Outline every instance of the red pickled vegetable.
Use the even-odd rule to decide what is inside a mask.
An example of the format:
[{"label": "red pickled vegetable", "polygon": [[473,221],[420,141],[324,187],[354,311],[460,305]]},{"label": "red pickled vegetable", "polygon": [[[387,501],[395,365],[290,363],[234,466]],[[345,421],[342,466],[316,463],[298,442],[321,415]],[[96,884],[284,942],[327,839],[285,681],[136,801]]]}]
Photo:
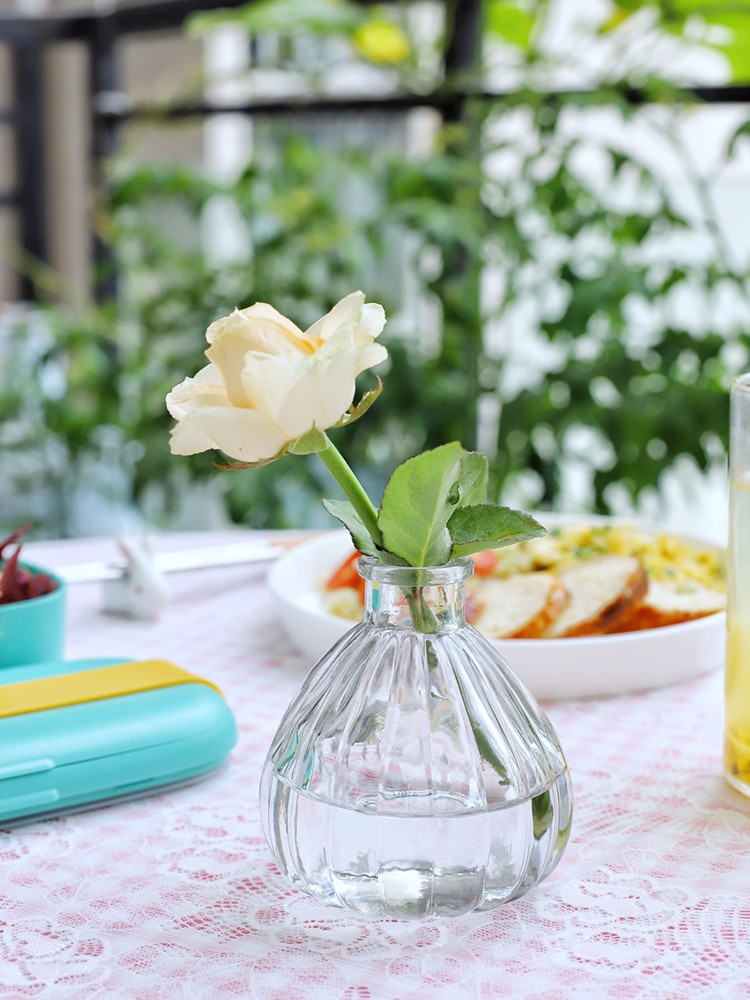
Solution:
[{"label": "red pickled vegetable", "polygon": [[4,549],[8,546],[18,541],[29,529],[31,525],[27,524],[17,529],[17,530],[0,542],[0,559],[3,558]]},{"label": "red pickled vegetable", "polygon": [[3,553],[8,546],[18,542],[31,525],[25,525],[15,531],[0,543],[0,605],[32,599],[54,591],[58,585],[49,575],[39,572],[32,572],[18,564],[22,545],[18,544],[15,551],[3,562]]}]

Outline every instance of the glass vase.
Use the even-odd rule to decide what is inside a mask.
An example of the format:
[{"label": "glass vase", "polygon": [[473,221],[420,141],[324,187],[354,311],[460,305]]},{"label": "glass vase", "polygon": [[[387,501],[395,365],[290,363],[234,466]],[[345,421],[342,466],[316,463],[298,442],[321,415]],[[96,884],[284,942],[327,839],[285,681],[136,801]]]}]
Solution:
[{"label": "glass vase", "polygon": [[363,556],[358,568],[365,581],[365,620],[350,630],[312,669],[279,726],[266,759],[261,780],[261,810],[265,835],[278,865],[294,886],[329,904],[374,917],[412,918],[487,910],[524,894],[553,870],[565,849],[571,825],[572,790],[564,756],[550,722],[495,648],[464,617],[465,582],[474,568],[469,557],[435,568],[395,567]]}]

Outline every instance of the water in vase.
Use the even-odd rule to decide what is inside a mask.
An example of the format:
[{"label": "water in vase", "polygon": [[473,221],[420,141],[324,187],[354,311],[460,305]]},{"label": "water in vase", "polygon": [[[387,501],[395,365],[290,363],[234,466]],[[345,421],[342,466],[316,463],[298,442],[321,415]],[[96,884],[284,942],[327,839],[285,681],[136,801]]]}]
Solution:
[{"label": "water in vase", "polygon": [[[522,894],[546,876],[561,858],[570,830],[571,798],[567,770],[546,790],[529,799],[474,812],[442,812],[436,815],[418,815],[419,802],[408,803],[413,808],[401,815],[376,814],[376,802],[357,810],[329,804],[290,785],[279,775],[267,774],[268,794],[280,867],[291,882],[322,901],[374,917],[395,916],[405,918],[464,913],[493,907]],[[442,804],[449,811],[451,802]]]}]

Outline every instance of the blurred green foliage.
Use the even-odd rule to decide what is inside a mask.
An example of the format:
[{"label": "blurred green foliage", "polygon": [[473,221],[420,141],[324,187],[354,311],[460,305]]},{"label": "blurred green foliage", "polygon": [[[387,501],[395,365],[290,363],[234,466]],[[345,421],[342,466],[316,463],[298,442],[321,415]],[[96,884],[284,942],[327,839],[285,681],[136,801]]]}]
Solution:
[{"label": "blurred green foliage", "polygon": [[[231,518],[259,528],[331,524],[318,504],[327,479],[314,458],[281,461],[251,474],[218,472],[206,455],[188,459],[170,457],[164,394],[203,365],[203,331],[214,318],[257,301],[268,301],[304,328],[356,287],[384,305],[390,320],[383,337],[390,353],[381,397],[366,419],[335,434],[337,444],[375,497],[395,465],[419,450],[455,439],[490,456],[493,497],[545,508],[567,503],[564,471],[573,465],[586,476],[585,506],[607,512],[615,490],[635,498],[684,455],[704,470],[727,449],[727,381],[748,363],[748,273],[717,225],[713,183],[747,141],[748,124],[740,123],[709,171],[695,167],[681,137],[694,106],[642,59],[644,43],[665,34],[713,45],[710,28],[725,24],[717,44],[733,72],[750,75],[739,51],[750,36],[750,17],[723,16],[719,3],[620,1],[598,22],[581,27],[567,61],[578,67],[592,40],[605,40],[617,55],[586,89],[552,94],[547,75],[561,60],[548,43],[550,3],[488,2],[485,9],[483,56],[514,79],[513,93],[466,100],[459,118],[436,130],[431,151],[406,157],[395,143],[348,141],[344,126],[333,144],[318,141],[314,117],[303,127],[257,118],[252,159],[233,180],[218,184],[196,169],[112,162],[107,192],[106,230],[120,282],[120,300],[87,311],[45,310],[51,335],[32,359],[22,329],[11,346],[28,377],[0,390],[0,445],[6,453],[47,455],[50,434],[57,443],[49,477],[75,476],[92,455],[111,456],[114,440],[127,471],[133,501],[158,494],[154,515],[167,512],[187,483],[210,479],[220,488]],[[676,199],[650,157],[628,139],[630,128],[644,130],[677,162],[688,198]],[[252,18],[277,18],[280,1],[268,0],[242,14],[204,15],[194,28],[206,31],[220,15],[259,30]],[[400,82],[403,87],[425,86],[417,39],[413,37]],[[351,36],[363,26],[361,11],[339,3],[333,34]],[[226,253],[216,252],[216,217],[228,219]],[[410,34],[409,4],[397,7],[389,20]],[[641,109],[630,100],[634,83],[659,103]],[[51,391],[40,371],[62,371],[65,388]],[[325,31],[326,0],[317,0],[314,31]],[[725,301],[739,303],[733,321],[716,322]],[[485,67],[477,65],[474,80],[486,91]],[[213,219],[212,251],[202,236]],[[402,112],[392,112],[395,133],[403,126]],[[283,0],[284,17],[296,5]]]}]

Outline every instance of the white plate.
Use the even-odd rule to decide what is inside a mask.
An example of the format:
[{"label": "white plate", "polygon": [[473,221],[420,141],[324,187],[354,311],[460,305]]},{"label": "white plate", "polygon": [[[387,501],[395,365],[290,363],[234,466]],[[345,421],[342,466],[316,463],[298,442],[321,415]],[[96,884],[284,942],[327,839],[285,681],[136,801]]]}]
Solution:
[{"label": "white plate", "polygon": [[[494,644],[536,697],[542,699],[559,699],[610,695],[638,691],[675,683],[722,667],[724,662],[725,616],[723,612],[682,624],[630,633],[576,638],[495,640]],[[328,613],[323,604],[323,586],[333,571],[353,549],[347,531],[326,533],[296,547],[272,566],[268,578],[269,586],[278,604],[283,623],[291,640],[311,666],[354,624]]]}]

